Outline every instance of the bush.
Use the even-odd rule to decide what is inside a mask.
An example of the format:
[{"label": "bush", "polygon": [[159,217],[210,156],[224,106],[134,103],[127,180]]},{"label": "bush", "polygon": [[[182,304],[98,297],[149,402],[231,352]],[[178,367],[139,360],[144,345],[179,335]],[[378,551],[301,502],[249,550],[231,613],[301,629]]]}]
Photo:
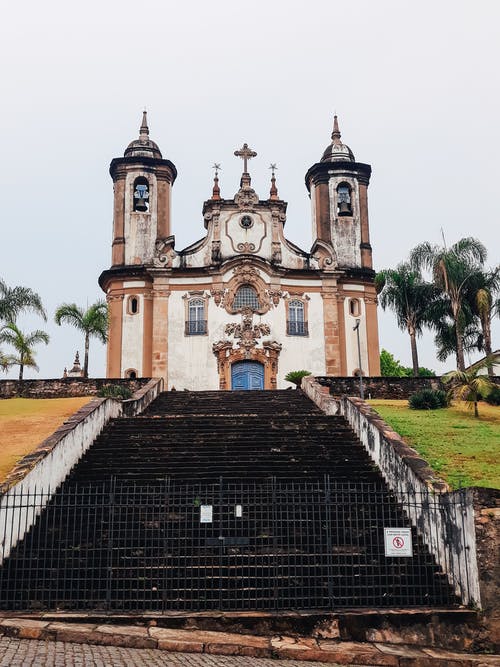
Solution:
[{"label": "bush", "polygon": [[306,376],[311,375],[311,372],[304,370],[300,370],[298,371],[291,371],[285,376],[285,380],[289,382],[294,383],[297,387],[300,387],[302,378]]},{"label": "bush", "polygon": [[99,390],[98,395],[100,397],[106,397],[113,398],[121,400],[126,400],[132,398],[132,392],[129,387],[116,384],[109,384],[104,386]]},{"label": "bush", "polygon": [[445,391],[428,389],[424,389],[414,393],[410,396],[408,401],[410,409],[421,410],[430,410],[448,407],[449,403],[448,397]]},{"label": "bush", "polygon": [[500,406],[500,387],[496,386],[483,396],[482,397],[488,404],[496,406]]}]

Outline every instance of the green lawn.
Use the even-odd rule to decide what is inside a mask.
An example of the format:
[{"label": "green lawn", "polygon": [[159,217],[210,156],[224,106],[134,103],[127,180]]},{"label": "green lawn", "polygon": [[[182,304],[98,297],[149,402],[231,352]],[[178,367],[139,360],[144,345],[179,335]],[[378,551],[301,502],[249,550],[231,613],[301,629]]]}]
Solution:
[{"label": "green lawn", "polygon": [[370,404],[392,428],[402,436],[406,442],[419,452],[428,462],[434,470],[454,488],[462,486],[477,486],[500,488],[500,407],[479,403],[480,418],[476,420],[464,404],[458,404],[446,409],[427,411],[409,410],[407,401],[369,400]]}]

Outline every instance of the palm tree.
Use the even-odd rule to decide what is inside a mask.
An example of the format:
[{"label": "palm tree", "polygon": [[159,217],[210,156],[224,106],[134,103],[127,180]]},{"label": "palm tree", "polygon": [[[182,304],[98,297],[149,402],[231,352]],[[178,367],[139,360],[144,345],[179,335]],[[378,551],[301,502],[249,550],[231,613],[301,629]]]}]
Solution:
[{"label": "palm tree", "polygon": [[43,307],[40,296],[30,288],[19,286],[11,288],[0,278],[0,321],[9,322],[15,322],[19,314],[23,311],[28,310],[37,313],[45,320],[47,319],[46,313]]},{"label": "palm tree", "polygon": [[474,406],[474,417],[479,418],[478,406],[478,402],[482,395],[486,394],[496,386],[488,375],[481,372],[499,362],[500,360],[500,355],[491,355],[481,361],[475,364],[467,370],[458,370],[450,372],[442,377],[443,383],[452,385],[449,391],[451,396],[458,399],[467,401],[470,407]]},{"label": "palm tree", "polygon": [[38,371],[38,367],[35,360],[34,346],[42,342],[48,345],[49,339],[48,334],[41,330],[36,330],[28,334],[23,333],[14,323],[10,323],[0,328],[0,342],[9,344],[14,348],[15,354],[6,358],[8,366],[15,365],[19,365],[19,380],[23,380],[24,367],[29,367]]},{"label": "palm tree", "polygon": [[411,265],[418,270],[426,268],[432,272],[434,283],[449,299],[452,318],[455,326],[456,336],[457,362],[459,370],[465,371],[462,312],[467,290],[475,273],[480,270],[486,259],[487,253],[486,249],[482,243],[476,239],[469,237],[460,240],[448,249],[446,246],[442,247],[425,242],[414,248],[410,255]]},{"label": "palm tree", "polygon": [[0,349],[0,368],[1,370],[6,372],[13,364],[12,357],[13,356],[9,355],[4,354]]},{"label": "palm tree", "polygon": [[[468,298],[469,304],[473,313],[478,317],[481,325],[483,342],[483,349],[487,356],[492,355],[491,328],[491,320],[495,313],[500,313],[500,300],[497,296],[500,289],[500,267],[496,267],[495,269],[487,271],[477,271],[471,282]],[[493,376],[493,368],[490,364],[488,368],[488,374]]]},{"label": "palm tree", "polygon": [[396,316],[398,327],[407,331],[410,337],[413,373],[416,378],[419,374],[419,367],[416,338],[422,333],[422,328],[428,321],[429,308],[440,292],[434,285],[423,280],[419,271],[412,268],[407,262],[402,262],[394,269],[387,269],[380,272],[376,275],[375,284],[379,297],[380,304],[385,311],[386,306],[392,309]]},{"label": "palm tree", "polygon": [[98,301],[90,306],[86,311],[75,304],[63,304],[57,308],[55,315],[55,322],[59,325],[64,322],[73,326],[84,333],[85,339],[84,347],[85,348],[83,374],[86,379],[88,376],[88,367],[89,345],[91,337],[96,337],[103,343],[107,342],[108,319],[108,308],[106,302],[102,301]]}]

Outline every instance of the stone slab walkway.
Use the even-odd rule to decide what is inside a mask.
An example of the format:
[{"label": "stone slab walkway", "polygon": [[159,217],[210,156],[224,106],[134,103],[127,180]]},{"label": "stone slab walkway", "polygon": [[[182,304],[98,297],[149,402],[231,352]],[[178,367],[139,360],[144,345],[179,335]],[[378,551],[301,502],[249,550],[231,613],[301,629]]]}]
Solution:
[{"label": "stone slab walkway", "polygon": [[[56,622],[19,618],[7,618],[0,621],[0,665],[35,667],[49,665],[57,667],[88,665],[99,667],[115,667],[119,665],[200,665],[230,667],[249,664],[248,658],[271,659],[274,665],[276,659],[294,660],[294,665],[314,662],[320,665],[353,665],[401,667],[500,667],[500,655],[490,656],[456,653],[440,649],[391,644],[349,642],[280,636],[269,637],[198,630],[184,630],[153,627]],[[137,662],[127,658],[125,662],[114,662],[111,648],[124,650],[128,657],[131,649],[137,649]],[[236,656],[242,659],[226,663],[220,661],[219,656]],[[269,660],[252,660],[251,665],[269,665]],[[180,653],[185,654],[179,661],[175,662]]]}]

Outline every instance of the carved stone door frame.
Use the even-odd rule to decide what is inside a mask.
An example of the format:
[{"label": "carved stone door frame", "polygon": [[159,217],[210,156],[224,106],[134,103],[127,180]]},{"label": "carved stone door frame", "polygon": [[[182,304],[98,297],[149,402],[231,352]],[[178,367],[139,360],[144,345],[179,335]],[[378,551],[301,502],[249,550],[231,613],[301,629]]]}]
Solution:
[{"label": "carved stone door frame", "polygon": [[269,390],[277,388],[278,359],[280,354],[281,346],[275,343],[265,341],[262,348],[243,349],[239,348],[233,349],[231,343],[220,345],[214,351],[218,363],[219,385],[220,390],[231,390],[231,368],[232,364],[242,361],[256,361],[260,363],[264,366],[264,389]]}]

